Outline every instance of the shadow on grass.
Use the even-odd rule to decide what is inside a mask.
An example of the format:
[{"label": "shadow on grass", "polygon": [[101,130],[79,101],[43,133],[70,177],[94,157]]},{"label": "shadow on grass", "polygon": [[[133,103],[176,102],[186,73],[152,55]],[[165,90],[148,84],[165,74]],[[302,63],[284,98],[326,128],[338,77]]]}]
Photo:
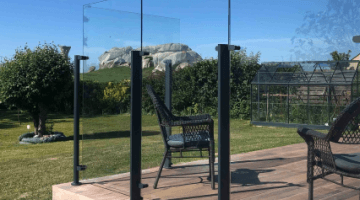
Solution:
[{"label": "shadow on grass", "polygon": [[[4,109],[0,110],[0,121],[4,120],[8,120],[8,122],[1,122],[0,125],[0,129],[4,129],[13,128],[20,126],[29,124],[33,125],[32,117],[27,113],[20,113],[19,115],[17,110],[2,110]],[[56,123],[67,122],[69,122],[64,119],[72,119],[73,116],[68,114],[60,114],[62,113],[56,114],[51,114],[53,113],[49,114],[48,115],[48,119],[51,120],[58,120],[56,122]],[[62,119],[60,120],[57,119]]]},{"label": "shadow on grass", "polygon": [[[91,134],[88,134],[80,135],[79,140],[87,140],[98,139],[102,139],[119,138],[130,137],[130,131],[114,131],[110,132],[103,132]],[[158,135],[161,133],[157,131],[142,131],[142,136],[147,136]],[[73,140],[73,136],[69,136],[68,135],[67,140]]]},{"label": "shadow on grass", "polygon": [[19,122],[17,125],[12,123],[6,123],[2,122],[1,124],[0,122],[0,128],[1,130],[6,129],[14,128],[19,126]]}]

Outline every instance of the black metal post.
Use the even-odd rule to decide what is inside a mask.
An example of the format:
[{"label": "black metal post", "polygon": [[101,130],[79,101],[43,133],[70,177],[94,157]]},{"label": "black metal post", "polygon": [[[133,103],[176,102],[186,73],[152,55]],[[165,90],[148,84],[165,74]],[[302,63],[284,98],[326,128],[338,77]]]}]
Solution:
[{"label": "black metal post", "polygon": [[269,118],[269,92],[268,85],[265,85],[266,97],[267,102],[266,105],[266,120],[268,123],[270,119]]},{"label": "black metal post", "polygon": [[327,108],[328,112],[328,125],[330,126],[331,123],[332,125],[331,117],[330,112],[331,114],[331,88],[329,87],[331,87],[329,84],[328,89],[328,96],[327,100],[328,104],[328,110]]},{"label": "black metal post", "polygon": [[[359,62],[358,65],[356,69],[356,74],[355,72],[357,79],[357,88],[356,86],[357,89],[355,90],[357,91],[356,94],[357,92],[356,96],[357,94],[356,98],[360,97],[359,96],[359,72],[358,74],[359,68],[358,70],[359,66]],[[351,96],[351,100],[352,102],[352,98]]]},{"label": "black metal post", "polygon": [[310,124],[310,120],[311,122],[310,117],[310,88],[308,84],[307,93],[307,110],[308,120],[307,124]]},{"label": "black metal post", "polygon": [[287,106],[288,119],[288,123],[289,125],[290,114],[289,110],[290,112],[289,96],[290,98],[290,88],[288,84],[288,88],[286,89],[288,89],[288,93]]},{"label": "black metal post", "polygon": [[79,107],[80,109],[79,100],[79,90],[80,64],[80,60],[85,60],[90,59],[86,56],[75,55],[74,58],[75,65],[74,68],[74,135],[73,139],[74,143],[74,152],[73,173],[73,181],[70,185],[76,186],[81,184],[79,181],[79,171],[87,169],[86,168],[86,166],[79,165]]},{"label": "black metal post", "polygon": [[258,88],[257,86],[258,93],[257,98],[257,104],[258,114],[259,118],[258,116],[259,119],[261,115],[260,114],[260,101],[261,103],[260,96],[260,89],[259,80],[260,72],[258,75],[258,86],[257,84]]},{"label": "black metal post", "polygon": [[250,86],[250,121],[252,121],[252,108],[253,110],[252,103],[252,94],[253,96],[252,91],[252,83]]},{"label": "black metal post", "polygon": [[[166,64],[165,81],[165,103],[170,112],[171,112],[171,107],[172,89],[172,65],[171,60],[166,60],[167,66]],[[164,165],[164,168],[171,168],[172,163],[171,162],[171,158],[166,158]],[[168,134],[171,135],[171,127],[166,127],[167,131]]]},{"label": "black metal post", "polygon": [[227,44],[219,44],[218,47],[218,156],[218,164],[219,162],[218,171],[218,200],[230,200],[230,124],[229,117],[230,105],[229,107],[230,101],[230,52]]},{"label": "black metal post", "polygon": [[142,107],[142,55],[149,55],[149,53],[143,53],[140,51],[131,51],[131,116],[130,139],[130,187],[130,200],[140,200],[144,199],[140,196],[141,188],[149,187],[147,186],[149,185],[141,183],[141,133]]}]

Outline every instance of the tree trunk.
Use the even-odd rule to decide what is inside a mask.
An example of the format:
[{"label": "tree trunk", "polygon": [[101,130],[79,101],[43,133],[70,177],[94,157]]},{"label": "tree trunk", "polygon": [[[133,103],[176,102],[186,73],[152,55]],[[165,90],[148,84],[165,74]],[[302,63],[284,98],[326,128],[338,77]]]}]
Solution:
[{"label": "tree trunk", "polygon": [[39,119],[39,115],[37,114],[33,114],[32,117],[33,117],[34,127],[34,131],[35,135],[38,135]]},{"label": "tree trunk", "polygon": [[42,137],[45,133],[46,135],[46,127],[45,125],[47,117],[47,108],[43,105],[39,105],[39,111],[40,109],[39,118],[39,127],[38,131],[39,137]]}]

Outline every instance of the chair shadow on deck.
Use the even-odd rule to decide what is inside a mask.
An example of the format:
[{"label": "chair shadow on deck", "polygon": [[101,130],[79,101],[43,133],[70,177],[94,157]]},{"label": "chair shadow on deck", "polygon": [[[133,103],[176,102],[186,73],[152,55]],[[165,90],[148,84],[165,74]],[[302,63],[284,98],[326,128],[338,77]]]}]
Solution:
[{"label": "chair shadow on deck", "polygon": [[[258,188],[247,190],[230,192],[233,194],[236,193],[241,193],[255,191],[267,190],[290,187],[296,186],[299,187],[306,187],[306,185],[296,184],[286,182],[282,181],[270,181],[260,182],[258,175],[264,173],[270,173],[276,171],[276,169],[265,169],[303,160],[307,159],[305,155],[300,157],[288,158],[277,158],[265,159],[251,160],[237,161],[231,162],[231,168],[234,168],[233,165],[240,167],[235,170],[231,170],[231,188],[246,187],[259,185],[274,184],[283,184],[280,186],[275,186],[262,188]],[[203,183],[206,184],[211,184],[208,177],[208,182],[204,182],[203,178],[208,176],[208,164],[199,164],[195,165],[172,166],[171,170],[177,174],[163,175],[162,177],[163,179],[167,178],[171,178],[178,179],[187,178],[191,177],[200,181],[198,182],[194,182],[190,183],[167,186],[159,186],[157,190],[169,188],[173,188],[195,184]],[[217,193],[208,195],[192,196],[179,198],[175,198],[172,200],[181,199],[195,199],[205,197],[213,197],[217,196]],[[122,178],[105,181],[98,182],[96,183],[102,185],[113,182],[128,181],[131,179],[128,177]],[[144,176],[151,174],[151,176],[143,177],[142,176],[142,180],[151,179],[155,178],[157,172],[145,173]],[[218,175],[216,172],[214,181],[218,183]],[[188,171],[195,171],[193,172],[182,173],[183,169],[188,169]],[[199,172],[195,168],[202,168],[206,169]],[[218,163],[215,163],[215,166],[218,166]],[[192,176],[198,174],[200,176]],[[276,180],[276,176],[274,179]]]}]

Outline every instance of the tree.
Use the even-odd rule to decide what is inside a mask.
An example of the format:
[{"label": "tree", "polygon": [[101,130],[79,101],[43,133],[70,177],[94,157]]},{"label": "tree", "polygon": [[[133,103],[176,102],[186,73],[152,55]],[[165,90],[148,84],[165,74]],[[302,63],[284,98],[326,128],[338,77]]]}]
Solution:
[{"label": "tree", "polygon": [[19,108],[27,111],[33,119],[35,131],[35,135],[41,136],[47,133],[45,125],[48,113],[54,109],[54,105],[55,99],[60,98],[65,93],[64,88],[68,88],[68,84],[72,84],[72,70],[73,66],[70,62],[70,59],[66,59],[62,54],[60,54],[56,46],[44,45],[40,49],[40,45],[32,52],[26,45],[23,52],[16,50],[16,53],[12,60],[6,60],[4,66],[0,68],[0,101],[4,102],[7,105],[14,105]]},{"label": "tree", "polygon": [[351,49],[350,51],[349,49],[348,53],[339,53],[336,51],[331,52],[330,54],[332,57],[334,61],[349,60],[350,58]]},{"label": "tree", "polygon": [[296,31],[297,36],[294,36],[291,40],[295,47],[291,50],[295,53],[296,60],[327,60],[329,53],[336,49],[340,51],[345,51],[348,49],[355,51],[359,51],[359,46],[352,41],[352,37],[360,32],[360,28],[357,23],[360,19],[360,1],[356,0],[329,0],[327,5],[326,10],[315,13],[313,12],[307,12],[304,18],[304,22]]}]

